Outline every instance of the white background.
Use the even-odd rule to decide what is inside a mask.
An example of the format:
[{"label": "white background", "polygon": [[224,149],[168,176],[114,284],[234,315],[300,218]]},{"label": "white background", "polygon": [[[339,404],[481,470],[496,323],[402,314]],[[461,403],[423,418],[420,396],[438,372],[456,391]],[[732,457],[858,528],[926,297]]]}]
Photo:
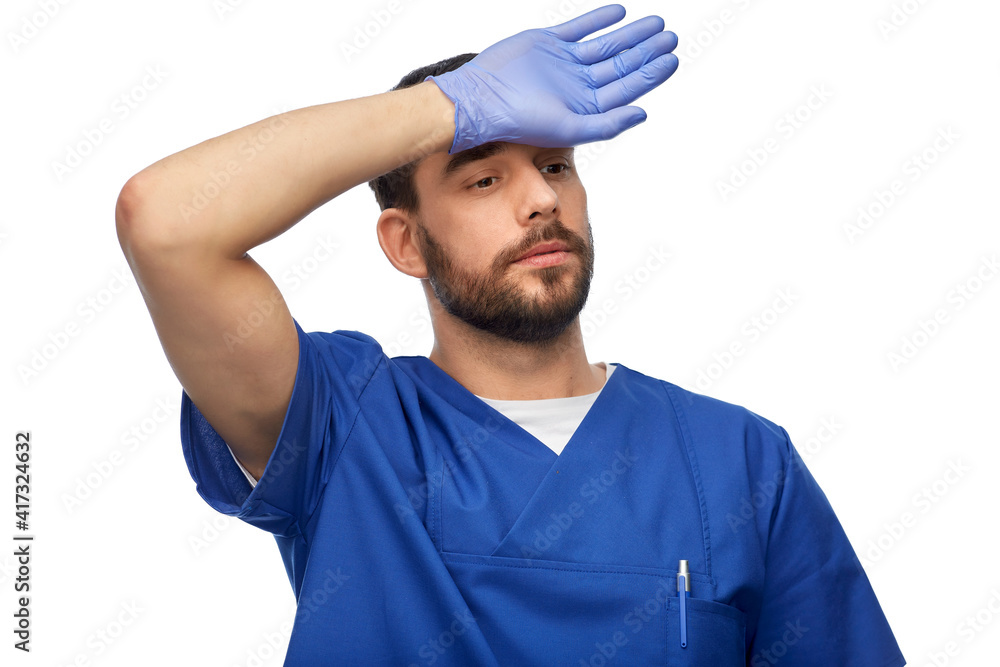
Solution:
[{"label": "white background", "polygon": [[[1000,586],[997,513],[1000,281],[986,262],[1000,253],[996,194],[1000,59],[995,46],[1000,5],[988,2],[721,0],[714,2],[629,2],[627,21],[658,13],[680,38],[678,72],[640,102],[649,120],[610,142],[577,148],[597,247],[596,276],[584,319],[591,361],[607,360],[746,407],[786,427],[828,496],[861,557],[909,664],[984,665],[1000,653]],[[165,359],[145,307],[124,260],[114,230],[114,200],[129,176],[170,153],[285,110],[386,91],[409,69],[460,53],[479,50],[519,30],[561,22],[601,3],[510,0],[500,3],[408,1],[334,3],[283,0],[52,3],[5,1],[2,21],[4,215],[0,219],[3,318],[0,480],[0,606],[0,663],[43,665],[280,665],[294,608],[292,592],[271,535],[213,512],[198,496],[182,458],[178,432],[180,387]],[[394,271],[378,248],[373,227],[379,211],[365,184],[316,211],[285,235],[251,253],[275,279],[304,330],[356,329],[375,336],[391,354],[427,354],[431,340],[418,283]],[[13,645],[14,438],[18,429],[32,431],[32,653],[24,656]],[[860,206],[880,214],[851,237]],[[55,167],[80,146],[87,154],[68,172]],[[768,311],[783,290],[792,300],[782,314]],[[339,245],[333,258],[322,255],[320,238]],[[111,131],[87,150],[103,119]],[[887,203],[895,179],[901,194],[879,211],[878,195]],[[671,255],[665,264],[648,264],[654,250]],[[754,316],[770,323],[751,338]],[[727,359],[724,352],[738,341],[743,353]],[[724,198],[719,183],[740,184]],[[309,277],[296,286],[292,270]]]}]

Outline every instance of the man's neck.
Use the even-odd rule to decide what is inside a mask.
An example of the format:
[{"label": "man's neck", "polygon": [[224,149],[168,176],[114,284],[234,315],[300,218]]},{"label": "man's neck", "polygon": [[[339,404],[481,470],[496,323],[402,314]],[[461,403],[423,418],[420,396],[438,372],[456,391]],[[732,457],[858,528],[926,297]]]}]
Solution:
[{"label": "man's neck", "polygon": [[605,367],[588,363],[585,352],[578,318],[559,337],[543,344],[526,344],[503,340],[462,323],[458,326],[435,327],[435,342],[429,359],[472,393],[482,397],[504,400],[529,400],[578,396],[598,392],[603,386],[606,375]]}]

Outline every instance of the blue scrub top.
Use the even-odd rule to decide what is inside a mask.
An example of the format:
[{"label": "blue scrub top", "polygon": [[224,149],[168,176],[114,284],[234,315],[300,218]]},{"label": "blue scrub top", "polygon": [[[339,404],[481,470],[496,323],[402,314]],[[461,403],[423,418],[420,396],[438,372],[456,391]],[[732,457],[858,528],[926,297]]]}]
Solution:
[{"label": "blue scrub top", "polygon": [[[274,534],[298,603],[285,665],[567,665],[784,665],[886,667],[905,663],[864,571],[830,505],[792,445],[784,429],[746,409],[691,392],[619,365],[560,455],[460,385],[425,356],[387,357],[373,337],[351,331],[305,333],[296,321],[300,352],[294,389],[278,443],[258,484],[252,488],[219,436],[184,392],[180,432],[184,456],[200,495],[214,508]],[[678,561],[689,561],[691,592],[682,618],[677,590]],[[687,647],[679,642],[682,619],[687,624]]]}]

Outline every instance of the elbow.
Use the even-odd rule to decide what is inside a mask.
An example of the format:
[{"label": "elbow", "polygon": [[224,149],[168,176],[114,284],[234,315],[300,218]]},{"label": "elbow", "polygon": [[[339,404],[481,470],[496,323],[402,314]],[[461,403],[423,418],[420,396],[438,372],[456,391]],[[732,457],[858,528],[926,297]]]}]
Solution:
[{"label": "elbow", "polygon": [[140,174],[136,174],[126,182],[119,194],[116,202],[115,213],[116,229],[120,245],[125,250],[136,230],[142,196],[140,192]]},{"label": "elbow", "polygon": [[186,242],[190,232],[177,216],[170,216],[170,206],[164,203],[162,189],[145,169],[131,177],[123,186],[116,201],[115,214],[116,229],[119,243],[130,264],[139,253],[148,251],[159,252],[175,249]]}]

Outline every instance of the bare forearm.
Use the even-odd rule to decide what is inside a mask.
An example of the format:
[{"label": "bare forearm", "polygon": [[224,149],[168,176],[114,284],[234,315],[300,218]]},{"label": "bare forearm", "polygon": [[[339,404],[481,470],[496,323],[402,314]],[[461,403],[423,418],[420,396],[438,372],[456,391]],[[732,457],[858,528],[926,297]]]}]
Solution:
[{"label": "bare forearm", "polygon": [[282,233],[315,209],[349,189],[430,152],[448,150],[454,138],[454,106],[432,81],[407,89],[291,111],[208,140],[160,160],[133,177],[125,187],[118,203],[123,215],[142,235],[165,247],[176,247],[196,243],[202,253],[207,250],[235,260],[248,250]]}]

